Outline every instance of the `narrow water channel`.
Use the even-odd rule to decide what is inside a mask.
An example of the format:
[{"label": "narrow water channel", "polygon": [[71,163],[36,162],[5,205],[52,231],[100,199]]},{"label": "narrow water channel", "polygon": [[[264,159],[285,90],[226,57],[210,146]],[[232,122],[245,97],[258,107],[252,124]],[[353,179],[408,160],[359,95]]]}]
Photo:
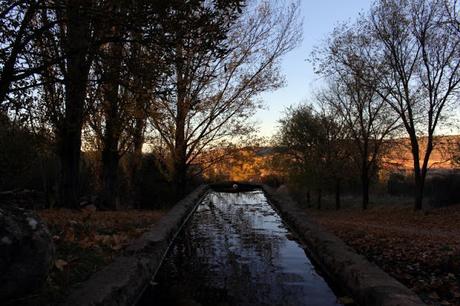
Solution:
[{"label": "narrow water channel", "polygon": [[208,306],[282,305],[299,305],[320,306],[339,305],[336,297],[326,282],[317,272],[307,256],[300,242],[292,235],[279,216],[270,205],[262,191],[256,191],[240,193],[226,193],[213,191],[208,193],[178,237],[169,252],[152,285],[142,297],[138,305],[173,305]]}]

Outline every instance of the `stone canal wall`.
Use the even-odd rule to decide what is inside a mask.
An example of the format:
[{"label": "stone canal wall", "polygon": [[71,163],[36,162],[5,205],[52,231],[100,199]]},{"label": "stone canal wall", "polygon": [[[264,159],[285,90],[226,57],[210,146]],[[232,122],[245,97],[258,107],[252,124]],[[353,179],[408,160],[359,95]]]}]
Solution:
[{"label": "stone canal wall", "polygon": [[[425,305],[416,294],[360,255],[334,235],[329,233],[309,218],[305,211],[298,207],[296,203],[287,195],[278,193],[271,187],[253,184],[253,188],[262,188],[270,202],[279,213],[284,221],[295,231],[306,244],[310,252],[311,259],[317,264],[331,281],[349,293],[359,305],[368,306],[414,306]],[[202,185],[178,203],[146,233],[127,247],[123,254],[119,256],[110,264],[96,273],[87,281],[82,283],[73,290],[64,305],[134,305],[159,268],[171,244],[211,186]],[[220,185],[213,186],[216,190],[223,189]]]},{"label": "stone canal wall", "polygon": [[133,305],[139,297],[159,268],[170,246],[174,239],[195,209],[206,192],[210,188],[206,185],[202,185],[178,203],[147,232],[128,246],[122,255],[118,257],[110,264],[96,273],[87,281],[81,284],[73,290],[64,305],[86,306],[87,305]]},{"label": "stone canal wall", "polygon": [[327,232],[319,225],[311,221],[305,211],[298,207],[294,201],[287,195],[278,193],[273,189],[267,186],[262,187],[272,205],[277,209],[283,219],[300,237],[307,245],[312,259],[323,271],[332,282],[349,293],[359,305],[368,306],[414,306],[425,305],[417,295],[406,287],[360,255],[333,234]]}]

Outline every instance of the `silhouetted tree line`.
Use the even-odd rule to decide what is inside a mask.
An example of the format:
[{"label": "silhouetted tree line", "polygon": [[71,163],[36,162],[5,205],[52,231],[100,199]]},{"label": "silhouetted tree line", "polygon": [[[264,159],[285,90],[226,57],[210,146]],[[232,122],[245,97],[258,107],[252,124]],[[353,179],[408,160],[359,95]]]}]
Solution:
[{"label": "silhouetted tree line", "polygon": [[281,87],[283,79],[279,71],[279,59],[296,45],[299,37],[298,3],[269,1],[219,0],[192,0],[188,1],[60,0],[39,1],[1,0],[0,6],[0,116],[2,125],[0,155],[1,170],[0,189],[23,187],[37,188],[48,192],[57,206],[77,208],[83,195],[94,192],[98,194],[102,207],[111,208],[156,199],[148,191],[155,190],[178,198],[184,194],[191,181],[201,173],[197,164],[203,152],[215,146],[224,146],[251,132],[249,117],[260,105],[256,98],[259,93]]},{"label": "silhouetted tree line", "polygon": [[310,105],[302,104],[296,107],[289,108],[284,117],[280,121],[281,126],[277,139],[278,145],[286,149],[282,162],[278,162],[278,167],[284,170],[288,177],[288,181],[294,193],[302,193],[309,207],[314,204],[319,210],[322,206],[322,200],[324,193],[335,193],[335,205],[338,210],[341,206],[341,193],[345,186],[349,189],[356,177],[354,170],[354,158],[358,154],[345,124],[331,113],[328,113],[326,109],[316,110]]},{"label": "silhouetted tree line", "polygon": [[[447,126],[454,110],[458,106],[460,87],[460,58],[459,9],[457,0],[379,0],[374,3],[368,13],[362,15],[353,23],[346,23],[337,27],[323,44],[314,51],[311,58],[316,71],[328,84],[318,92],[315,110],[307,106],[302,106],[289,110],[287,116],[281,121],[280,144],[287,147],[294,157],[294,174],[301,173],[307,187],[318,189],[319,196],[321,192],[317,185],[325,186],[324,179],[337,181],[343,167],[349,162],[353,172],[346,171],[344,177],[349,177],[351,172],[360,178],[363,210],[367,208],[369,201],[369,186],[379,170],[380,157],[386,149],[387,140],[393,137],[409,137],[413,162],[413,189],[415,210],[421,209],[431,153],[436,145],[436,135],[440,129]],[[320,123],[324,118],[337,129],[333,138],[328,132],[328,126]],[[339,155],[347,156],[349,160],[336,163],[328,162],[330,154],[337,155],[336,160],[340,160]],[[427,141],[426,150],[421,145],[422,137]]]}]

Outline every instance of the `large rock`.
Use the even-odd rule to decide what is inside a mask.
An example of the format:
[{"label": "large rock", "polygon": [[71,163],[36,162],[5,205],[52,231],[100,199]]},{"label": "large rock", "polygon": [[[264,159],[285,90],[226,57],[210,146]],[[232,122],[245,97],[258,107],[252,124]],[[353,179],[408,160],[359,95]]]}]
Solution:
[{"label": "large rock", "polygon": [[40,287],[45,281],[54,258],[54,246],[51,235],[45,225],[36,214],[30,211],[8,205],[2,205],[0,208],[0,300],[6,300],[15,297],[19,297],[32,291]]}]

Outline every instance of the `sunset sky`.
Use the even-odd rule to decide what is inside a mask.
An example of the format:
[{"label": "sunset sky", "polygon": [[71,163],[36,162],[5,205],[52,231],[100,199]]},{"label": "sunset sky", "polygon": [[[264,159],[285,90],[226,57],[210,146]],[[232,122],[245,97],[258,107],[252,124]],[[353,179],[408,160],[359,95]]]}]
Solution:
[{"label": "sunset sky", "polygon": [[261,135],[266,136],[271,136],[276,129],[277,122],[282,115],[284,109],[290,105],[298,103],[307,100],[312,96],[312,92],[321,85],[321,81],[313,72],[312,66],[307,60],[311,52],[315,46],[321,43],[333,29],[336,25],[349,20],[353,21],[360,13],[368,11],[372,2],[371,0],[324,0],[320,1],[310,0],[301,0],[301,13],[304,21],[303,26],[303,41],[299,47],[288,54],[284,59],[282,63],[283,72],[286,76],[287,86],[276,91],[264,94],[260,97],[265,103],[267,109],[258,111],[255,118],[259,124]]}]

